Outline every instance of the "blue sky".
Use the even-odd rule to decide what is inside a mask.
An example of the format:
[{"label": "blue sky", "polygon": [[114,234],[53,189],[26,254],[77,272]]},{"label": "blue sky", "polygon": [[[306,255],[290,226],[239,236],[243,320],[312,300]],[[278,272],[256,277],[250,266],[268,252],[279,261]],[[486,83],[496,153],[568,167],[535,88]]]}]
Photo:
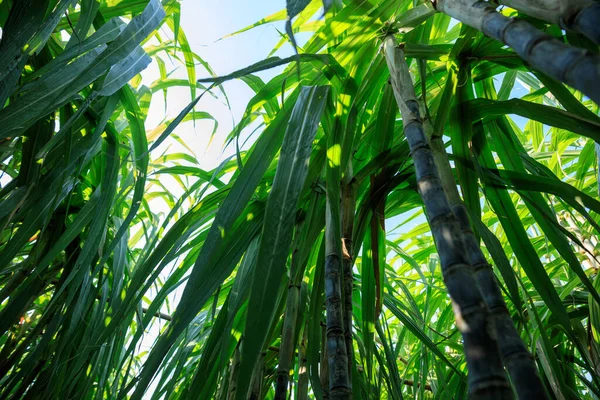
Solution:
[{"label": "blue sky", "polygon": [[[223,75],[242,68],[266,58],[281,38],[279,31],[284,32],[284,20],[258,27],[246,32],[220,40],[225,36],[255,23],[272,14],[285,8],[285,0],[255,2],[234,0],[221,1],[217,0],[189,1],[182,1],[181,24],[193,51],[205,60],[218,75]],[[226,157],[233,154],[234,149],[230,148],[223,152],[224,139],[243,114],[246,105],[254,93],[241,81],[232,81],[224,84],[231,106],[231,111],[224,103],[223,97],[218,100],[205,95],[197,105],[196,110],[209,112],[220,124],[214,140],[209,147],[209,140],[214,124],[209,121],[188,122],[178,127],[175,132],[193,149],[202,167],[206,169],[214,168]],[[172,118],[191,101],[190,92],[185,88],[171,88],[168,97],[167,117]],[[146,129],[151,129],[162,121],[164,114],[164,103],[161,95],[157,94],[153,98]],[[159,77],[157,65],[153,64],[143,74],[145,84],[149,84]],[[172,77],[187,78],[186,71],[182,66],[163,57],[168,67],[178,67]],[[276,55],[284,57],[293,54],[292,46],[285,44]],[[198,78],[207,77],[208,73],[199,64],[196,68]],[[258,74],[266,81],[282,69]],[[170,140],[170,152],[178,146]]]}]

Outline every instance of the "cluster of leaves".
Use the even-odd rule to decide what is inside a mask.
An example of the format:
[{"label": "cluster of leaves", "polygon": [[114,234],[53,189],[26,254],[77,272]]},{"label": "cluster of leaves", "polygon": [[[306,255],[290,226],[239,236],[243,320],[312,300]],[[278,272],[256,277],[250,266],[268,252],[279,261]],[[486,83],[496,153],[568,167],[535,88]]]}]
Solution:
[{"label": "cluster of leaves", "polygon": [[[46,11],[32,7],[13,13],[19,3],[3,2],[1,55],[2,101],[0,132],[3,174],[10,176],[0,192],[0,396],[15,399],[30,393],[50,398],[141,398],[152,384],[151,398],[273,398],[289,284],[302,282],[292,340],[298,350],[292,369],[294,398],[323,397],[324,320],[325,196],[341,199],[345,183],[352,182],[357,191],[354,218],[353,358],[352,373],[354,398],[466,398],[465,362],[459,334],[444,286],[434,246],[416,189],[414,171],[380,46],[382,32],[398,32],[434,135],[443,136],[475,230],[493,263],[515,323],[535,358],[548,391],[558,398],[600,397],[600,289],[597,234],[600,230],[596,142],[600,142],[598,106],[577,92],[531,69],[501,44],[434,11],[432,5],[393,0],[346,2],[323,15],[320,2],[312,1],[289,22],[291,32],[314,32],[293,58],[271,58],[224,77],[196,80],[194,63],[202,60],[190,50],[179,24],[179,5],[175,2],[124,1],[115,5],[93,1],[50,1]],[[199,169],[190,155],[169,154],[150,161],[151,152],[184,120],[194,119],[198,96],[178,117],[147,134],[144,123],[152,93],[178,85],[189,86],[193,97],[202,83],[216,85],[239,77],[256,93],[227,141],[250,140],[251,146],[210,172]],[[189,80],[168,79],[160,56],[183,56]],[[140,85],[139,71],[148,63],[147,53],[161,66],[161,80],[150,88]],[[538,21],[531,21],[559,39],[598,51],[583,38]],[[138,350],[146,330],[166,325],[148,355]],[[176,198],[158,178],[172,176],[185,190]],[[149,205],[158,197],[166,200],[172,209],[167,216],[156,214]],[[255,73],[286,64],[284,72],[265,83]],[[170,295],[186,285],[173,315],[164,314]],[[243,30],[286,19],[285,10]],[[163,41],[155,29],[165,23],[175,40]],[[149,35],[159,44],[141,46]]]},{"label": "cluster of leaves", "polygon": [[[26,1],[2,1],[0,8],[2,31],[0,71],[1,169],[0,308],[2,357],[0,392],[3,398],[17,398],[29,392],[45,398],[80,397],[81,392],[115,397],[124,382],[133,377],[139,356],[136,345],[149,321],[141,300],[159,274],[180,248],[164,241],[162,250],[151,252],[171,219],[181,216],[184,199],[202,198],[202,183],[186,189],[185,195],[175,199],[158,177],[169,172],[167,165],[198,162],[188,154],[167,154],[151,159],[151,153],[177,125],[166,121],[148,133],[145,124],[153,94],[178,85],[196,91],[195,62],[199,57],[191,52],[183,31],[179,29],[180,5],[175,1],[133,1],[113,2],[52,0],[40,2]],[[188,66],[187,80],[168,79],[162,56]],[[148,86],[142,85],[140,72],[153,61],[159,63],[161,79]],[[168,218],[150,209],[149,201],[160,197],[173,208]],[[180,229],[193,236],[195,219],[189,217],[180,221]],[[169,39],[163,39],[156,29],[170,30]],[[117,324],[113,316],[128,319],[126,324]]]}]

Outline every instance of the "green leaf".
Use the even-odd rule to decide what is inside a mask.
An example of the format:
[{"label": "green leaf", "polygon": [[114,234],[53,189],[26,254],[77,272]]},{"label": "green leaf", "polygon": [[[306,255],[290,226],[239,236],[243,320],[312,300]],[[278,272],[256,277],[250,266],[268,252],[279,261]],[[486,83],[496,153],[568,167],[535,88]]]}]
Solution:
[{"label": "green leaf", "polygon": [[456,367],[426,334],[414,320],[400,310],[400,308],[396,305],[398,300],[393,298],[392,296],[386,295],[384,298],[384,304],[402,323],[412,333],[419,338],[419,340],[437,356],[441,360],[449,366],[460,378],[462,380],[466,382],[466,376],[460,371]]},{"label": "green leaf", "polygon": [[251,372],[265,343],[267,334],[274,318],[275,306],[273,299],[276,295],[285,273],[285,267],[292,238],[298,200],[307,172],[312,143],[327,100],[328,87],[304,87],[301,92],[291,115],[283,142],[280,156],[272,188],[266,206],[265,217],[257,259],[257,264],[252,281],[241,362],[237,396],[238,400],[244,398],[250,383]]},{"label": "green leaf", "polygon": [[[521,266],[542,298],[557,320],[567,333],[572,331],[568,315],[553,284],[548,275],[528,237],[525,228],[522,224],[510,197],[505,189],[501,189],[485,184],[484,190],[487,198],[498,217],[514,252],[518,259]],[[485,146],[482,135],[477,133],[477,146],[483,166],[489,168],[495,166],[489,147]],[[477,124],[478,129],[482,128]]]},{"label": "green leaf", "polygon": [[559,128],[568,130],[590,138],[596,141],[600,141],[600,122],[596,120],[592,120],[560,109],[517,99],[513,99],[505,101],[499,101],[480,98],[469,101],[467,104],[473,119],[483,118],[484,120],[489,117],[494,118],[500,115],[514,114],[550,125]]},{"label": "green leaf", "polygon": [[[203,78],[198,80],[199,83],[214,83],[215,85],[223,83],[229,80],[241,78],[247,75],[284,65],[297,60],[297,56],[286,57],[288,58],[271,57],[256,63],[227,75],[219,77]],[[331,61],[331,57],[326,54],[302,54],[298,56],[300,61],[319,61],[327,66]]]},{"label": "green leaf", "polygon": [[[168,330],[162,335],[150,354],[148,360],[145,365],[133,396],[134,400],[141,398],[149,383],[169,349],[191,321],[206,301],[230,273],[232,269],[219,269],[218,259],[219,253],[223,251],[223,240],[242,211],[246,203],[250,198],[278,150],[283,136],[282,128],[290,115],[289,111],[284,111],[279,113],[274,121],[261,135],[246,163],[219,209],[211,226],[194,266],[180,303],[174,315]],[[298,94],[288,96],[288,102],[297,100]],[[194,292],[194,296],[189,295]]]},{"label": "green leaf", "polygon": [[35,90],[31,89],[0,112],[0,122],[4,129],[0,134],[0,138],[4,138],[17,135],[43,116],[48,114],[52,110],[64,104],[83,88],[93,82],[136,49],[139,45],[151,32],[155,30],[165,15],[164,11],[158,0],[151,0],[143,13],[133,18],[121,33],[106,48],[98,47],[78,58],[60,71],[50,73],[46,79],[42,78],[36,83]]},{"label": "green leaf", "polygon": [[151,62],[150,58],[141,47],[138,47],[130,54],[120,62],[111,67],[105,78],[101,88],[99,94],[103,96],[108,96],[114,93],[129,82],[132,78],[146,68]]}]

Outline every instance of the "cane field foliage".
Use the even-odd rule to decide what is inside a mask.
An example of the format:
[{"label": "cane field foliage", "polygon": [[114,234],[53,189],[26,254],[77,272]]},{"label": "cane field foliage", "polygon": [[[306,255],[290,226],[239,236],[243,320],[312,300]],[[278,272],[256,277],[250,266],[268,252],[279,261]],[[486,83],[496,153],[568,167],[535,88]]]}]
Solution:
[{"label": "cane field foliage", "polygon": [[[218,77],[198,52],[192,52],[181,23],[182,4],[175,0],[0,0],[0,399],[452,399],[464,399],[474,393],[461,336],[470,329],[449,297],[407,139],[382,43],[391,34],[404,51],[426,133],[444,144],[473,232],[498,281],[510,318],[530,354],[548,399],[600,399],[600,208],[598,178],[600,131],[597,103],[507,46],[436,9],[429,0],[288,0],[281,10],[232,35],[272,23],[281,33],[281,41],[263,61]],[[255,93],[225,141],[236,152],[212,170],[203,169],[180,130],[186,125],[218,121],[201,107],[206,96],[228,103],[225,81],[240,80]],[[598,45],[585,35],[506,6],[493,5],[501,15],[520,18],[564,44],[598,57]],[[155,126],[146,124],[151,102],[182,86],[189,92],[190,105]],[[142,71],[153,62],[160,72],[153,83],[142,82]],[[274,68],[282,72],[265,81],[260,73]],[[171,76],[174,67],[186,71],[185,79]],[[293,56],[279,57],[281,49],[294,49]],[[204,124],[200,135],[214,135]]]}]

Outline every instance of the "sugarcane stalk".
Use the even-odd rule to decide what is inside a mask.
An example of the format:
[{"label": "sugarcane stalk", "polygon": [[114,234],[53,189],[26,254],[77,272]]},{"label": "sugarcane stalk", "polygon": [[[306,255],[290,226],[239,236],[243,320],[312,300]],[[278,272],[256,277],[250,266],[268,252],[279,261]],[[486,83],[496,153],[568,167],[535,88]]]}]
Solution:
[{"label": "sugarcane stalk", "polygon": [[404,133],[408,142],[415,168],[418,190],[425,206],[425,210],[440,259],[444,282],[451,298],[457,325],[463,337],[466,362],[469,373],[468,378],[469,393],[472,399],[512,399],[513,395],[504,370],[498,348],[498,344],[489,320],[483,299],[469,266],[466,249],[462,239],[459,223],[453,213],[443,188],[427,138],[424,133],[414,89],[402,48],[398,47],[393,36],[389,35],[384,39],[384,51],[396,99],[403,119]]},{"label": "sugarcane stalk", "polygon": [[310,248],[316,237],[322,229],[322,223],[317,225],[316,220],[322,221],[323,216],[320,200],[322,196],[318,195],[313,197],[304,220],[297,224],[294,249],[292,253],[285,314],[281,338],[281,345],[278,350],[279,360],[277,371],[275,394],[275,399],[288,399],[289,382],[294,364],[294,351],[297,341],[297,329],[299,309],[302,296],[302,281],[306,267]]},{"label": "sugarcane stalk", "polygon": [[298,347],[298,385],[297,396],[298,400],[308,400],[308,382],[309,384],[308,367],[306,353],[307,330],[308,324],[305,324],[303,331],[303,335]]},{"label": "sugarcane stalk", "polygon": [[[290,373],[293,364],[294,338],[294,334],[297,318],[300,296],[301,280],[302,274],[296,273],[299,255],[298,244],[296,244],[292,257],[288,287],[288,293],[286,301],[286,306],[281,338],[281,344],[278,350],[279,362],[277,369],[277,374],[275,392],[275,400],[286,400],[288,392]],[[301,227],[297,227],[297,232],[301,231]],[[295,239],[298,240],[298,232]]]},{"label": "sugarcane stalk", "polygon": [[320,359],[319,366],[320,364],[319,375],[320,382],[323,390],[323,397],[325,400],[329,399],[329,366],[328,361],[327,346],[326,325],[321,324],[322,332],[321,336],[322,340],[322,343],[320,355]]},{"label": "sugarcane stalk", "polygon": [[353,244],[352,240],[354,227],[354,220],[356,201],[356,181],[353,177],[352,165],[350,160],[347,168],[344,180],[342,183],[342,241],[343,263],[344,291],[343,290],[344,304],[344,332],[347,356],[348,358],[348,376],[350,387],[352,387],[352,381],[351,376],[353,357],[353,343],[352,338],[353,316],[352,302],[353,280]]},{"label": "sugarcane stalk", "polygon": [[332,206],[328,190],[326,208],[326,231],[325,235],[326,245],[325,272],[326,335],[327,353],[329,368],[329,397],[333,400],[349,399],[351,394],[348,376],[348,359],[344,334],[344,319],[342,293],[340,258],[338,254],[339,237],[339,229],[332,225],[341,221],[332,217]]},{"label": "sugarcane stalk", "polygon": [[565,83],[580,91],[600,105],[600,74],[600,55],[564,44],[555,38],[540,31],[527,22],[513,18],[509,18],[497,12],[488,2],[473,0],[438,0],[436,4],[437,10],[481,31],[485,34],[509,46],[525,61],[540,71]]},{"label": "sugarcane stalk", "polygon": [[524,399],[545,399],[546,395],[544,387],[537,372],[535,361],[523,342],[514,325],[503,297],[492,267],[487,261],[471,228],[467,209],[460,197],[445,148],[442,137],[434,134],[431,139],[431,146],[436,166],[451,208],[461,227],[462,237],[466,247],[468,259],[482,294],[490,316],[492,318],[498,344],[503,361],[514,385],[519,398]]},{"label": "sugarcane stalk", "polygon": [[288,287],[288,295],[286,304],[286,308],[281,339],[281,344],[279,350],[279,362],[277,371],[277,375],[275,395],[275,400],[286,400],[288,391],[290,372],[293,363],[294,341],[294,333],[296,325],[300,294],[301,285],[291,281]]},{"label": "sugarcane stalk", "polygon": [[593,0],[496,0],[501,4],[508,6],[533,17],[552,23],[559,25],[562,29],[570,30],[585,35],[595,43],[600,44],[600,15],[600,3]]}]

